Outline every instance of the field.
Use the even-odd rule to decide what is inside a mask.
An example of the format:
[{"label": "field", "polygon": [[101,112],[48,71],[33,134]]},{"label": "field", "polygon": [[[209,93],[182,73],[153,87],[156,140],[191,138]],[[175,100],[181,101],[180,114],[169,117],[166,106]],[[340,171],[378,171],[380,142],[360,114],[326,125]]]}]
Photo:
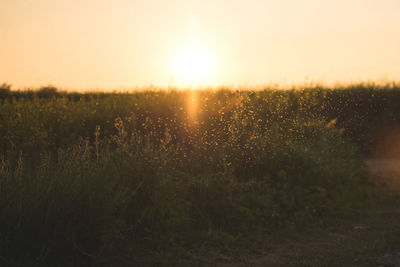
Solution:
[{"label": "field", "polygon": [[[400,157],[400,84],[393,83],[382,86],[371,84],[350,85],[342,88],[325,88],[316,86],[293,89],[238,90],[228,89],[190,91],[149,89],[130,93],[83,93],[61,92],[51,86],[35,91],[13,91],[4,83],[0,89],[0,263],[7,266],[165,266],[194,263],[213,266],[212,262],[195,259],[201,249],[209,251],[246,251],[246,255],[265,250],[282,243],[277,236],[285,238],[316,229],[325,233],[341,218],[349,218],[350,223],[371,220],[378,230],[381,225],[369,217],[378,210],[397,212],[394,192],[382,187],[367,171],[365,159]],[[332,258],[338,250],[342,243],[333,241],[334,254],[311,248],[303,250],[303,266],[318,265],[321,261],[309,258],[317,251]],[[381,253],[396,241],[386,238],[375,238],[381,231],[370,231],[376,235],[357,237],[353,242],[375,242]],[[389,216],[386,232],[392,235],[399,232],[394,228],[399,217]],[[278,259],[274,262],[264,261],[273,265],[295,265]],[[226,267],[240,259],[233,257]],[[349,241],[352,234],[345,231]],[[337,266],[345,264],[336,260]]]}]

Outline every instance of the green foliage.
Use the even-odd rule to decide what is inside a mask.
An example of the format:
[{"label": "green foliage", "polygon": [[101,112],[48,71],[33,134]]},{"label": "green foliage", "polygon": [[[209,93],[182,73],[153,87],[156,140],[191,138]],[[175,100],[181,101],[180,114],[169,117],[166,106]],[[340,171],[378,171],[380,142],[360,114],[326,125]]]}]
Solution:
[{"label": "green foliage", "polygon": [[[332,216],[344,214],[367,204],[370,199],[370,188],[355,140],[351,135],[360,129],[352,116],[343,117],[350,104],[357,114],[361,114],[360,104],[340,103],[352,93],[360,98],[368,96],[363,89],[329,91],[316,88],[310,90],[272,91],[151,91],[128,94],[69,94],[50,89],[39,92],[14,92],[0,104],[0,261],[7,265],[18,264],[22,265],[59,266],[61,261],[65,266],[114,266],[120,260],[138,255],[148,249],[159,249],[172,244],[188,245],[194,242],[214,243],[223,246],[238,242],[253,242],[255,236],[289,224],[298,226],[304,223],[322,224]],[[375,114],[388,114],[394,110],[382,109],[379,98],[371,103],[377,107]],[[372,93],[398,94],[394,89],[382,89]],[[353,128],[346,128],[351,121]]]},{"label": "green foliage", "polygon": [[[118,116],[127,122],[125,126],[129,130],[134,129],[143,135],[148,133],[156,140],[162,138],[167,128],[174,143],[186,143],[195,138],[192,134],[189,138],[187,134],[193,132],[195,127],[191,127],[190,110],[190,91],[144,91],[132,93],[71,93],[59,92],[56,88],[49,86],[36,91],[11,91],[10,86],[5,84],[1,87],[5,92],[0,99],[0,148],[3,153],[11,148],[15,150],[34,151],[51,149],[55,151],[60,147],[65,147],[76,141],[79,137],[91,137],[94,127],[100,125],[105,136],[116,133],[112,121]],[[207,138],[209,142],[216,134],[222,135],[229,130],[232,115],[239,110],[247,111],[240,116],[253,116],[261,126],[275,127],[282,121],[299,118],[319,118],[327,122],[336,118],[336,127],[343,130],[343,134],[357,144],[363,153],[374,151],[382,129],[400,127],[400,90],[397,84],[382,86],[360,84],[343,88],[333,89],[316,87],[288,90],[238,91],[222,90],[210,90],[198,91],[195,95],[197,110],[197,122],[196,127],[202,131],[208,130]]]},{"label": "green foliage", "polygon": [[129,248],[139,247],[143,250],[142,245],[149,245],[164,241],[165,238],[173,238],[177,228],[181,226],[181,206],[178,201],[179,186],[176,181],[161,174],[159,161],[153,159],[155,151],[132,145],[121,135],[105,140],[97,140],[93,145],[84,140],[67,150],[59,151],[58,155],[42,157],[39,168],[25,167],[23,159],[19,158],[15,166],[3,158],[1,169],[0,186],[0,228],[2,232],[0,243],[1,258],[8,264],[17,263],[25,266],[33,264],[55,266],[59,266],[61,256],[64,266],[76,265],[103,264],[119,255],[119,250],[129,241]]}]

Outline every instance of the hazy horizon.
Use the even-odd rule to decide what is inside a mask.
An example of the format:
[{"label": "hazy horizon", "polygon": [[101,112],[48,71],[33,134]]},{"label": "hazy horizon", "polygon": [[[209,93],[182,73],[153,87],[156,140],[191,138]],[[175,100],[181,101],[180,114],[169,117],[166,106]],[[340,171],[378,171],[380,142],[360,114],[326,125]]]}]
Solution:
[{"label": "hazy horizon", "polygon": [[0,28],[3,40],[0,44],[0,57],[2,61],[0,68],[0,83],[7,82],[15,88],[38,87],[50,84],[63,89],[115,89],[153,86],[158,87],[179,86],[184,87],[259,86],[277,83],[283,85],[300,84],[312,82],[331,85],[336,83],[400,81],[400,15],[400,0],[348,0],[328,1],[306,0],[261,1],[251,0],[216,1],[174,0],[167,1],[83,0],[62,1],[40,0],[3,0],[0,4]]}]

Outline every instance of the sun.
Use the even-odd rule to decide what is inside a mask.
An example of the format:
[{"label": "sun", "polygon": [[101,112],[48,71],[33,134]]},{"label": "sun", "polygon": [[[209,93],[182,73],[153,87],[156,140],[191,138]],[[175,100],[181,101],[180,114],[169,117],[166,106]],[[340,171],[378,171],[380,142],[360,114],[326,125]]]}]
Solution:
[{"label": "sun", "polygon": [[210,79],[215,69],[215,61],[213,56],[209,49],[204,45],[199,42],[192,41],[182,46],[177,50],[174,61],[173,66],[173,75],[175,82],[180,85],[189,86],[193,86],[204,85],[210,83]]}]

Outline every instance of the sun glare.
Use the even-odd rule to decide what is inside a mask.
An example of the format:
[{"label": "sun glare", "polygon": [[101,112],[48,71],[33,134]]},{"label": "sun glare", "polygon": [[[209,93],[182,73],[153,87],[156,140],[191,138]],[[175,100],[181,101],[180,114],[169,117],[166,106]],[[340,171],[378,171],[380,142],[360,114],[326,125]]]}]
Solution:
[{"label": "sun glare", "polygon": [[181,47],[177,52],[174,61],[173,71],[173,75],[175,82],[179,85],[188,86],[192,86],[205,85],[210,83],[210,78],[214,71],[215,67],[215,63],[210,51],[204,46],[198,42],[191,42]]}]

